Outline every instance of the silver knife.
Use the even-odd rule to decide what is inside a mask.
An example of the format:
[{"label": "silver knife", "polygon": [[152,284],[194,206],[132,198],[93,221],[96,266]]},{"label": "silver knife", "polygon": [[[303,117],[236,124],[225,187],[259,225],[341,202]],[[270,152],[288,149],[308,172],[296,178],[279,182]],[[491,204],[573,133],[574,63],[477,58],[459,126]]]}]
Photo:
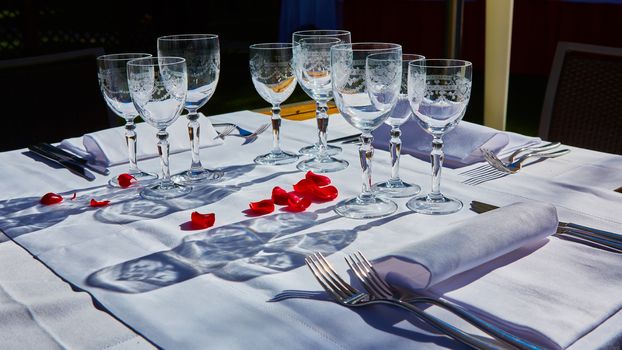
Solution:
[{"label": "silver knife", "polygon": [[59,156],[42,148],[36,145],[32,145],[27,147],[28,149],[38,155],[55,162],[61,165],[73,173],[82,177],[90,181],[95,180],[95,176],[82,165],[73,161]]},{"label": "silver knife", "polygon": [[82,165],[100,174],[105,175],[109,175],[110,171],[105,165],[94,162],[82,157],[77,156],[49,143],[42,143],[35,145],[57,155],[66,158]]}]

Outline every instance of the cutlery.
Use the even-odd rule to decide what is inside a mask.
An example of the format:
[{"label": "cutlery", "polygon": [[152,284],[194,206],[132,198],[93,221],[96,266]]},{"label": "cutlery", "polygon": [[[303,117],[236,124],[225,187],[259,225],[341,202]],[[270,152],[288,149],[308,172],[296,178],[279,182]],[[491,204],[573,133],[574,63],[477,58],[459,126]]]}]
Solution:
[{"label": "cutlery", "polygon": [[[555,235],[559,236],[564,235],[572,236],[581,240],[590,242],[616,252],[622,253],[622,235],[573,223],[563,222],[560,221]],[[477,201],[471,201],[471,210],[477,213],[481,213],[499,208],[493,205]]]},{"label": "cutlery", "polygon": [[315,253],[305,258],[305,262],[315,278],[326,292],[339,304],[349,307],[362,307],[377,304],[387,304],[400,307],[412,312],[421,320],[454,339],[477,349],[487,349],[485,350],[500,349],[497,344],[493,345],[486,341],[463,331],[437,318],[426,313],[412,305],[407,303],[390,299],[379,298],[375,299],[368,294],[359,291],[342,279],[335,271],[321,253]]},{"label": "cutlery", "polygon": [[219,132],[217,130],[217,134],[219,134],[213,139],[215,140],[219,138],[224,140],[225,137],[230,135],[234,130],[236,130],[235,126],[231,125],[229,125],[223,130]]},{"label": "cutlery", "polygon": [[345,144],[345,143],[356,142],[359,140],[361,134],[359,132],[358,134],[350,135],[334,139],[328,140],[327,143],[330,143],[341,142]]},{"label": "cutlery", "polygon": [[[508,156],[506,161],[512,163],[518,155],[526,151],[535,151],[539,152],[548,151],[557,148],[562,144],[559,142],[553,142],[539,145],[531,146],[525,146],[518,149]],[[471,176],[479,175],[483,175],[483,172],[487,173],[496,171],[488,162],[476,168],[460,173],[460,175]]]},{"label": "cutlery", "polygon": [[211,124],[215,127],[220,126],[232,126],[236,129],[237,129],[240,136],[248,136],[252,134],[252,132],[248,130],[244,129],[237,125],[233,123],[215,123]]},{"label": "cutlery", "polygon": [[[257,136],[264,132],[268,129],[270,125],[269,123],[261,125],[258,129],[253,132],[243,129],[241,129],[245,131],[243,135],[241,131],[240,133],[240,129],[237,125],[230,123],[222,123],[222,125],[229,125],[226,129],[219,133],[219,135],[215,138],[219,138],[223,139],[227,136],[235,136],[244,138],[245,140],[244,144],[248,144],[257,140]],[[239,135],[232,134],[232,132],[237,129],[239,131]],[[219,125],[218,123],[213,125]]]},{"label": "cutlery", "polygon": [[47,159],[59,164],[69,170],[73,173],[82,177],[90,181],[94,181],[95,177],[91,172],[84,168],[84,166],[73,161],[62,157],[48,151],[35,145],[32,145],[27,148],[34,153]]},{"label": "cutlery", "polygon": [[539,349],[538,347],[499,328],[475,316],[468,312],[463,308],[441,299],[420,296],[406,299],[396,289],[392,288],[383,280],[370,262],[361,252],[357,252],[346,257],[346,261],[356,276],[371,296],[376,299],[380,298],[391,299],[412,304],[418,304],[418,303],[435,305],[455,314],[486,333],[509,346],[524,350],[530,350]]},{"label": "cutlery", "polygon": [[498,158],[494,153],[487,149],[481,149],[483,153],[486,160],[496,169],[502,172],[513,174],[517,172],[522,168],[522,164],[528,159],[532,157],[545,158],[553,158],[561,156],[566,154],[570,152],[569,148],[553,152],[543,153],[536,151],[532,151],[523,155],[519,158],[513,162],[505,163]]},{"label": "cutlery", "polygon": [[105,175],[110,175],[110,170],[104,165],[73,154],[66,151],[56,146],[52,145],[48,143],[41,143],[36,145],[46,150],[80,164],[100,174]]}]

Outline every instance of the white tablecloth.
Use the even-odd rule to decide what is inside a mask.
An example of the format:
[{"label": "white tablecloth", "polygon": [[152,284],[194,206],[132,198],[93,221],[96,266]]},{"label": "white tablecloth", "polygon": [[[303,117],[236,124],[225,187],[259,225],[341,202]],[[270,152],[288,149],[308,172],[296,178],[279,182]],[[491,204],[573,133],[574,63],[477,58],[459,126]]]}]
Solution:
[{"label": "white tablecloth", "polygon": [[[419,349],[460,348],[459,344],[422,326],[404,312],[382,307],[353,311],[330,303],[297,299],[273,303],[265,302],[282,290],[321,291],[301,260],[313,249],[331,253],[329,259],[341,273],[347,271],[343,255],[360,249],[372,259],[409,241],[416,241],[436,228],[476,214],[465,209],[453,215],[437,217],[412,214],[404,205],[406,200],[398,200],[399,211],[388,219],[357,221],[338,217],[330,210],[334,203],[314,204],[305,214],[278,213],[257,219],[244,214],[250,200],[267,199],[273,186],[291,186],[303,176],[293,165],[278,167],[254,166],[252,158],[270,149],[271,135],[266,132],[257,142],[243,146],[239,138],[228,138],[224,146],[201,150],[204,166],[224,168],[228,178],[220,185],[197,188],[190,196],[163,204],[137,199],[135,190],[112,190],[105,187],[107,179],[101,175],[91,184],[63,169],[52,169],[15,151],[0,154],[4,180],[0,184],[0,228],[64,279],[89,293],[114,315],[160,347],[169,348],[322,348],[329,349],[388,348],[412,348],[415,340]],[[474,199],[502,205],[525,200],[548,201],[556,206],[561,219],[622,233],[622,195],[612,190],[622,184],[622,157],[574,148],[570,155],[529,166],[522,172],[473,187],[462,184],[461,169],[443,171],[443,190],[467,203]],[[106,348],[99,345],[119,336],[138,339],[111,318],[91,307],[91,313],[106,317],[85,316],[67,320],[68,327],[53,327],[37,322],[49,337],[66,347]],[[544,246],[528,255],[512,257],[513,263],[473,272],[481,275],[465,286],[453,287],[446,295],[485,291],[485,284],[537,261],[549,261],[557,247],[577,244],[552,237]],[[619,343],[622,323],[619,307],[599,316],[602,326],[586,330],[582,339],[557,339],[571,349],[592,349]],[[345,145],[342,155],[352,166],[330,176],[340,191],[340,199],[358,194],[360,173],[355,145]],[[315,140],[314,121],[282,123],[283,148],[294,150]],[[429,164],[408,156],[401,161],[403,178],[429,188]],[[216,227],[208,231],[183,231],[192,211],[216,212]],[[37,199],[46,192],[71,192],[78,190],[78,200],[51,207],[35,206]],[[218,121],[229,120],[251,129],[266,121],[265,117],[247,111],[214,117]],[[378,151],[374,159],[374,179],[378,181],[390,175],[388,153]],[[334,117],[329,128],[331,138],[355,133],[340,117]],[[171,156],[172,171],[184,170],[190,163],[190,154],[182,153]],[[113,200],[113,206],[85,210],[84,202],[93,197]],[[31,261],[7,270],[4,264],[0,269],[13,277],[37,262]],[[0,339],[26,333],[26,329],[0,329]],[[91,327],[109,322],[118,326],[108,328],[109,334],[94,333]],[[24,294],[33,296],[24,306],[39,304],[42,298],[28,288]],[[144,169],[155,170],[159,165],[158,158],[141,162]],[[19,251],[11,241],[1,243],[0,247]],[[606,181],[594,180],[590,174],[601,174]],[[0,278],[0,287],[6,291],[7,280]],[[533,315],[542,321],[555,315]],[[61,305],[58,297],[47,303]],[[63,295],[86,295],[67,291]],[[85,310],[88,303],[76,301]]]}]

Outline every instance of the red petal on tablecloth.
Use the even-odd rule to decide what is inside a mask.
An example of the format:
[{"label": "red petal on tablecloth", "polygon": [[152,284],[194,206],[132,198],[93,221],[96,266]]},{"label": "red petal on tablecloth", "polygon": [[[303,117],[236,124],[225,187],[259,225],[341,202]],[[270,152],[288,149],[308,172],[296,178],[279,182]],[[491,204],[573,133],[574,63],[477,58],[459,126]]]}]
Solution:
[{"label": "red petal on tablecloth", "polygon": [[274,203],[274,204],[281,205],[288,205],[288,192],[283,189],[277,186],[273,188],[272,193],[272,199]]},{"label": "red petal on tablecloth", "polygon": [[297,183],[293,185],[293,189],[298,193],[304,195],[311,195],[315,192],[318,187],[318,186],[314,181],[307,179],[302,179]]},{"label": "red petal on tablecloth", "polygon": [[48,205],[59,203],[64,199],[61,195],[54,193],[46,193],[45,195],[41,197],[40,202],[41,204]]},{"label": "red petal on tablecloth", "polygon": [[202,214],[198,212],[194,211],[191,215],[191,223],[193,228],[196,229],[203,229],[208,228],[214,225],[215,221],[215,214],[213,213]]},{"label": "red petal on tablecloth", "polygon": [[98,201],[94,199],[91,199],[90,204],[88,204],[92,207],[101,207],[106,206],[111,202],[108,200]]},{"label": "red petal on tablecloth", "polygon": [[287,210],[293,212],[301,212],[305,210],[311,205],[311,201],[309,197],[300,196],[294,192],[290,192],[288,195],[288,203]]},{"label": "red petal on tablecloth", "polygon": [[334,186],[326,186],[324,187],[319,187],[314,191],[313,195],[318,199],[324,201],[330,201],[338,197],[338,191],[336,187]]},{"label": "red petal on tablecloth", "polygon": [[120,174],[117,178],[119,184],[121,188],[126,188],[137,182],[136,178],[131,175],[127,173],[122,173],[124,174]]},{"label": "red petal on tablecloth", "polygon": [[252,213],[260,215],[267,214],[273,212],[275,208],[273,199],[267,199],[257,202],[253,202],[249,203],[249,206]]},{"label": "red petal on tablecloth", "polygon": [[313,181],[316,185],[321,186],[329,185],[331,182],[330,178],[326,176],[313,173],[312,171],[308,171],[305,176],[305,179]]}]

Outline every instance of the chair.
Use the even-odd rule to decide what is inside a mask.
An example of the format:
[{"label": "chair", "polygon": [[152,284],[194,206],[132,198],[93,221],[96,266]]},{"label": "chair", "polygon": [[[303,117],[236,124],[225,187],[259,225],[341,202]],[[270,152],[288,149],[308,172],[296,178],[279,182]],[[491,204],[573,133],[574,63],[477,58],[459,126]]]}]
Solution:
[{"label": "chair", "polygon": [[619,85],[622,80],[622,48],[615,48],[564,42],[560,42],[557,47],[547,87],[540,123],[539,136],[544,139],[561,142],[570,145],[609,153],[622,154],[622,90]]},{"label": "chair", "polygon": [[2,91],[0,98],[2,109],[2,126],[3,132],[0,138],[0,151],[22,148],[30,144],[46,141],[53,142],[111,126],[118,119],[109,111],[99,90],[97,75],[96,57],[104,53],[102,47],[49,55],[0,61],[0,82],[2,82]]}]

